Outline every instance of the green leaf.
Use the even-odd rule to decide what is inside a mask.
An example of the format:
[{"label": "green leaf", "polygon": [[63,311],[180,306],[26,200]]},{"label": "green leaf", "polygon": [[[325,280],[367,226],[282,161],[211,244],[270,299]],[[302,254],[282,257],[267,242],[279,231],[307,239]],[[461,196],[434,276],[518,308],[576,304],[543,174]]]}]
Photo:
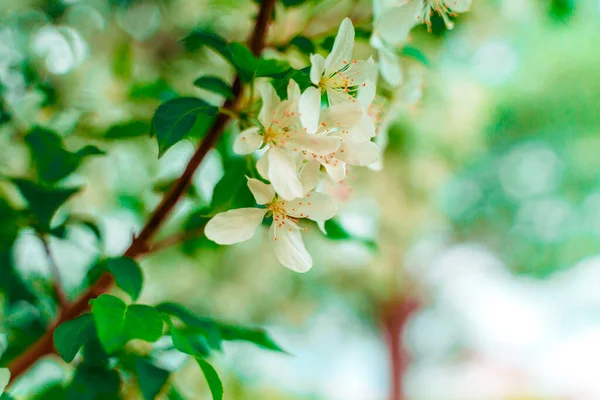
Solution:
[{"label": "green leaf", "polygon": [[91,269],[88,275],[90,284],[92,284],[105,272],[109,272],[114,276],[116,284],[131,297],[134,302],[138,299],[142,289],[143,283],[143,273],[141,268],[135,260],[127,257],[120,257],[102,260]]},{"label": "green leaf", "polygon": [[265,77],[280,78],[286,74],[290,69],[291,67],[288,62],[282,60],[272,59],[267,59],[261,58],[258,62],[256,70],[256,77]]},{"label": "green leaf", "polygon": [[157,367],[148,360],[141,358],[137,358],[135,366],[136,368],[136,373],[138,380],[138,384],[142,393],[144,400],[154,400],[165,385],[170,375],[169,371]]},{"label": "green leaf", "polygon": [[113,399],[120,398],[119,393],[121,384],[121,380],[118,372],[113,370],[108,370],[102,367],[90,366],[82,363],[75,372],[74,377],[67,390],[67,400],[80,400]]},{"label": "green leaf", "polygon": [[258,328],[249,328],[231,325],[220,324],[222,340],[235,341],[243,341],[252,343],[259,347],[270,350],[286,353],[280,346],[275,343],[265,330]]},{"label": "green leaf", "polygon": [[162,335],[163,325],[163,321],[160,314],[155,308],[148,306],[135,304],[128,306],[121,300],[113,296],[104,294],[91,301],[93,314],[99,338],[103,346],[108,353],[114,352],[120,348],[131,339],[139,339],[151,342],[158,340]]},{"label": "green leaf", "polygon": [[202,333],[197,330],[188,328],[182,330],[171,325],[170,331],[174,347],[180,352],[194,356],[206,357],[210,355],[210,346]]},{"label": "green leaf", "polygon": [[189,327],[194,328],[195,332],[201,331],[204,335],[211,348],[221,350],[220,326],[213,319],[204,317],[198,317],[186,308],[179,304],[173,303],[162,303],[155,307],[160,311],[160,312],[174,316],[180,320]]},{"label": "green leaf", "polygon": [[69,321],[64,322],[54,331],[54,342],[57,352],[65,362],[70,363],[74,358],[82,346],[90,340],[96,337],[96,330],[92,315],[88,313]]},{"label": "green leaf", "polygon": [[253,206],[255,201],[249,189],[248,189],[246,176],[256,176],[254,164],[250,165],[244,157],[230,160],[226,166],[224,175],[214,188],[211,206],[211,213],[215,214],[221,212],[234,208],[238,208],[248,206]]},{"label": "green leaf", "polygon": [[294,45],[295,46],[301,51],[305,54],[317,53],[316,52],[316,48],[312,41],[308,38],[304,36],[297,36],[290,41],[290,45]]},{"label": "green leaf", "polygon": [[125,316],[125,325],[124,327],[129,339],[140,339],[150,342],[154,342],[162,336],[164,322],[159,312],[153,307],[145,305],[133,304],[128,307]]},{"label": "green leaf", "polygon": [[191,130],[199,117],[209,118],[217,113],[218,108],[213,106],[198,98],[190,97],[181,97],[166,102],[159,106],[154,115],[152,122],[152,129],[157,137],[159,149],[159,157],[163,155],[170,147],[184,138],[187,133]]},{"label": "green leaf", "polygon": [[108,139],[126,139],[138,137],[146,135],[149,131],[149,124],[143,121],[137,120],[127,122],[111,126],[104,134],[104,137]]},{"label": "green leaf", "polygon": [[197,87],[222,95],[229,99],[233,99],[234,95],[233,91],[230,86],[230,85],[220,78],[215,76],[204,76],[195,80],[194,85]]},{"label": "green leaf", "polygon": [[231,56],[227,48],[227,41],[223,38],[212,31],[203,29],[197,29],[185,38],[184,37],[183,41],[187,49],[191,51],[195,51],[204,46],[209,47],[223,56],[227,60],[231,62]]},{"label": "green leaf", "polygon": [[40,230],[49,232],[51,219],[59,208],[73,195],[79,191],[80,187],[72,188],[56,188],[38,184],[28,180],[17,178],[13,178],[12,180],[29,204],[29,210],[36,219]]},{"label": "green leaf", "polygon": [[273,84],[277,93],[281,99],[287,99],[287,87],[290,79],[293,79],[299,86],[302,91],[307,90],[305,89],[313,85],[310,79],[310,66],[301,70],[298,70],[291,68],[288,70],[284,77],[273,80]]},{"label": "green leaf", "polygon": [[95,146],[87,146],[76,152],[71,152],[65,149],[61,137],[55,132],[39,127],[35,127],[26,135],[25,140],[30,150],[39,178],[47,183],[54,183],[64,178],[76,170],[85,157],[105,154]]},{"label": "green leaf", "polygon": [[424,65],[426,66],[430,66],[431,64],[430,60],[428,58],[422,51],[415,47],[407,45],[403,47],[401,51],[401,55],[412,58],[418,61]]},{"label": "green leaf", "polygon": [[240,78],[244,82],[250,82],[254,78],[258,65],[258,60],[247,47],[239,43],[232,43],[227,46],[227,49],[231,56],[231,61],[236,69]]},{"label": "green leaf", "polygon": [[10,380],[10,375],[11,377],[10,371],[6,368],[0,368],[0,394],[4,391]]},{"label": "green leaf", "polygon": [[88,218],[81,216],[74,216],[72,215],[69,219],[73,222],[78,223],[82,225],[91,231],[99,242],[102,242],[102,233],[98,224],[94,221]]},{"label": "green leaf", "polygon": [[196,362],[197,361],[206,379],[212,395],[213,400],[222,400],[224,391],[222,383],[214,367],[205,360],[201,358],[196,358]]},{"label": "green leaf", "polygon": [[374,240],[360,237],[355,237],[344,228],[337,218],[333,218],[325,221],[324,227],[326,232],[326,237],[330,239],[337,240],[355,240],[362,243],[369,248],[373,249],[377,249],[377,245]]}]

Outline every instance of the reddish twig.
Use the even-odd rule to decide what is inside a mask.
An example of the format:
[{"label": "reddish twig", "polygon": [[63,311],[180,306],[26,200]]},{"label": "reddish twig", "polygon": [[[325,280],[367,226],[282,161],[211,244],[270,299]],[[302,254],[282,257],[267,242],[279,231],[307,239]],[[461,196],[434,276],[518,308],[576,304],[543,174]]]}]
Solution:
[{"label": "reddish twig", "polygon": [[[128,257],[136,258],[149,252],[149,241],[152,239],[189,186],[195,172],[208,152],[217,142],[231,117],[224,114],[219,114],[210,130],[203,139],[180,177],[174,184],[151,215],[140,233],[133,240],[130,246],[123,255]],[[57,319],[48,329],[43,336],[22,354],[8,365],[11,372],[11,383],[20,376],[41,358],[46,355],[54,353],[53,338],[54,331],[62,323],[74,318],[89,309],[89,301],[112,288],[113,280],[111,275],[105,274],[77,300],[66,307],[61,308]],[[253,32],[249,42],[249,46],[252,52],[258,56],[264,47],[265,37],[276,0],[263,0],[261,4]],[[242,83],[237,77],[233,84],[234,100],[228,101],[224,104],[224,108],[235,108],[240,100],[242,92]]]},{"label": "reddish twig", "polygon": [[191,240],[198,238],[204,234],[204,227],[192,230],[185,232],[178,233],[171,236],[165,238],[154,243],[151,247],[149,253],[155,253],[165,249],[185,242]]}]

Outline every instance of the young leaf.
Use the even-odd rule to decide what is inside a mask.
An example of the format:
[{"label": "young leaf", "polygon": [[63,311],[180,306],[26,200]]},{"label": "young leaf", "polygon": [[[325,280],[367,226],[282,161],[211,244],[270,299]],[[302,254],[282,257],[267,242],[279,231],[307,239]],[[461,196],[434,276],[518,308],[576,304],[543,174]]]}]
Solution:
[{"label": "young leaf", "polygon": [[10,375],[11,377],[10,371],[6,368],[0,368],[0,393],[2,393],[8,384],[10,380]]},{"label": "young leaf", "polygon": [[47,183],[55,183],[75,171],[85,157],[105,154],[95,146],[87,146],[76,152],[71,152],[65,149],[63,143],[62,138],[54,132],[40,127],[34,127],[25,139],[35,163],[39,178]]},{"label": "young leaf", "polygon": [[231,60],[236,69],[241,80],[245,82],[250,82],[254,78],[258,65],[258,60],[247,47],[239,43],[232,43],[227,46],[227,49],[231,56]]},{"label": "young leaf", "polygon": [[360,242],[369,248],[373,249],[377,249],[377,243],[373,240],[359,237],[355,237],[344,228],[337,218],[333,218],[325,221],[324,227],[326,232],[326,237],[335,240],[356,240]]},{"label": "young leaf", "polygon": [[203,89],[222,95],[229,99],[234,99],[234,94],[229,84],[228,84],[219,77],[211,76],[204,76],[195,80],[194,85],[199,88]]},{"label": "young leaf", "polygon": [[49,232],[51,219],[59,208],[74,194],[78,192],[81,188],[54,188],[38,184],[28,180],[17,178],[13,178],[12,180],[18,188],[22,195],[29,202],[29,210],[37,220],[40,230]]},{"label": "young leaf", "polygon": [[104,134],[104,137],[108,139],[125,139],[138,137],[147,134],[149,130],[149,126],[146,122],[137,120],[127,122],[111,126]]},{"label": "young leaf", "polygon": [[120,398],[119,393],[121,384],[121,380],[118,372],[113,370],[108,370],[104,368],[81,364],[75,372],[75,375],[67,390],[67,400],[78,400],[113,399]]},{"label": "young leaf", "polygon": [[127,257],[119,257],[103,260],[93,267],[89,274],[90,280],[92,282],[96,280],[103,272],[108,271],[114,276],[116,284],[131,297],[134,302],[138,299],[142,289],[143,283],[143,276],[142,269],[136,261]]},{"label": "young leaf", "polygon": [[273,339],[262,329],[247,328],[239,326],[220,324],[222,340],[235,341],[244,341],[252,343],[259,347],[266,349],[285,353],[285,351],[275,343]]},{"label": "young leaf", "polygon": [[285,73],[289,71],[291,67],[286,61],[274,59],[267,59],[261,58],[258,62],[256,70],[256,77],[269,77],[278,78],[283,77]]},{"label": "young leaf", "polygon": [[210,389],[212,396],[213,400],[222,400],[224,391],[222,383],[214,367],[205,360],[201,358],[196,358],[196,362],[197,361],[206,379]]},{"label": "young leaf", "polygon": [[166,102],[159,106],[154,115],[152,122],[152,129],[157,137],[159,149],[159,157],[163,155],[170,147],[184,138],[187,133],[191,130],[199,117],[212,117],[219,109],[198,98],[190,97],[181,97]]},{"label": "young leaf", "polygon": [[92,315],[88,313],[69,321],[64,322],[54,331],[54,342],[57,352],[65,362],[70,363],[74,358],[81,347],[90,340],[96,337],[96,330]]},{"label": "young leaf", "polygon": [[212,31],[202,29],[198,29],[182,40],[189,51],[194,51],[204,46],[209,47],[223,56],[227,60],[231,62],[231,56],[227,48],[227,41]]},{"label": "young leaf", "polygon": [[170,375],[169,371],[157,367],[148,360],[141,358],[137,358],[135,363],[136,373],[138,380],[138,384],[142,393],[144,400],[155,400],[165,385]]},{"label": "young leaf", "polygon": [[110,353],[118,349],[131,339],[139,339],[151,342],[158,340],[162,335],[163,325],[163,321],[160,314],[155,308],[148,306],[135,304],[128,306],[121,300],[111,295],[103,294],[91,302],[92,306],[92,312],[95,321],[99,339],[107,352]]},{"label": "young leaf", "polygon": [[109,353],[115,351],[125,344],[127,340],[124,332],[125,318],[125,313],[127,309],[127,305],[121,300],[111,295],[103,294],[91,301],[92,311],[98,334],[99,339],[105,349]]},{"label": "young leaf", "polygon": [[196,316],[186,308],[179,304],[173,303],[162,303],[155,307],[160,311],[160,312],[174,316],[190,327],[195,329],[196,331],[201,330],[211,348],[218,350],[221,350],[221,345],[220,328],[217,322],[210,318]]},{"label": "young leaf", "polygon": [[210,347],[205,337],[199,331],[192,329],[178,329],[171,325],[170,331],[174,347],[180,352],[194,356],[206,357],[210,355]]},{"label": "young leaf", "polygon": [[150,342],[154,342],[162,336],[164,323],[160,313],[153,307],[145,305],[135,304],[128,306],[125,316],[125,320],[124,329],[128,339],[140,339]]},{"label": "young leaf", "polygon": [[250,168],[245,158],[231,159],[226,166],[225,173],[214,189],[211,205],[211,212],[214,213],[222,212],[233,208],[237,208],[254,205],[255,201],[249,189],[248,189],[246,176],[253,176],[255,171],[248,169]]}]

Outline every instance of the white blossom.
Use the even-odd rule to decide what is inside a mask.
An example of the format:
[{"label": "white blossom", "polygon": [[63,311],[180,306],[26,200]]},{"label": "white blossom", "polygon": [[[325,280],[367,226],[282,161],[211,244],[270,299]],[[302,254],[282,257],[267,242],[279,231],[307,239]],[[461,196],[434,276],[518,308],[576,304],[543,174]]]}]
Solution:
[{"label": "white blossom", "polygon": [[430,28],[431,24],[431,18],[434,13],[438,13],[443,19],[448,29],[452,29],[454,26],[453,22],[449,18],[449,17],[457,14],[467,12],[471,6],[472,0],[419,0],[417,1],[423,3],[422,16],[418,17],[419,21],[426,23]]},{"label": "white blossom", "polygon": [[288,268],[297,272],[307,272],[312,266],[312,258],[305,248],[301,233],[304,229],[297,225],[300,219],[307,219],[322,222],[332,218],[337,212],[336,207],[332,200],[325,194],[313,191],[309,192],[302,198],[291,201],[284,200],[277,195],[272,185],[264,183],[256,179],[248,178],[248,185],[258,205],[264,205],[264,208],[245,208],[230,210],[216,215],[206,224],[205,233],[208,238],[219,244],[227,245],[245,241],[253,237],[258,227],[265,217],[272,217],[270,232],[272,239],[274,253],[281,264]]},{"label": "white blossom", "polygon": [[333,105],[348,102],[358,102],[365,106],[370,105],[375,95],[376,66],[372,58],[365,60],[352,60],[352,54],[354,43],[354,28],[349,18],[345,18],[339,28],[331,53],[325,58],[318,54],[311,55],[311,66],[310,75],[311,81],[327,94],[329,104]]},{"label": "white blossom", "polygon": [[[250,128],[242,132],[235,142],[234,151],[240,154],[249,154],[264,145],[268,148],[258,161],[259,171],[262,176],[270,181],[278,195],[285,200],[291,200],[301,197],[305,193],[298,177],[298,162],[302,154],[326,155],[338,149],[341,142],[340,138],[333,136],[322,136],[309,134],[300,117],[299,104],[308,104],[312,102],[303,100],[308,96],[313,96],[310,90],[300,95],[295,81],[291,80],[288,89],[290,99],[281,101],[270,84],[266,84],[261,87],[261,95],[264,102],[258,118],[262,126]],[[319,111],[318,107],[307,112],[318,117]]]}]

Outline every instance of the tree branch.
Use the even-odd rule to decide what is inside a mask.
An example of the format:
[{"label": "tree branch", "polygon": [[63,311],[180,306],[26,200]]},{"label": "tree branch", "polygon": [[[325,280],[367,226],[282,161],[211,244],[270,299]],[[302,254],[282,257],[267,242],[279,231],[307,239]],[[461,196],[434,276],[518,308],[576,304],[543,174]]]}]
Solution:
[{"label": "tree branch", "polygon": [[58,303],[61,310],[69,306],[69,301],[66,296],[62,288],[62,283],[61,274],[59,269],[52,255],[48,240],[42,233],[38,233],[38,236],[43,246],[48,260],[51,273],[53,280],[52,282],[55,293],[57,297]]},{"label": "tree branch", "polygon": [[[130,246],[123,255],[128,257],[136,258],[147,253],[149,249],[149,242],[157,232],[181,197],[187,190],[194,174],[208,152],[217,142],[231,118],[224,114],[219,114],[212,127],[203,139],[182,174],[174,184],[151,215],[142,230],[133,240]],[[113,277],[106,273],[76,301],[70,305],[62,309],[57,320],[48,329],[43,336],[21,355],[8,365],[11,372],[11,383],[20,376],[41,358],[46,355],[54,353],[53,336],[55,329],[62,323],[76,317],[89,308],[89,302],[110,289],[113,283]],[[249,46],[254,55],[259,55],[264,47],[267,30],[276,0],[263,0],[257,17],[252,35],[249,40]],[[242,85],[240,79],[236,78],[233,84],[234,100],[224,102],[223,108],[235,108],[241,99]]]}]

